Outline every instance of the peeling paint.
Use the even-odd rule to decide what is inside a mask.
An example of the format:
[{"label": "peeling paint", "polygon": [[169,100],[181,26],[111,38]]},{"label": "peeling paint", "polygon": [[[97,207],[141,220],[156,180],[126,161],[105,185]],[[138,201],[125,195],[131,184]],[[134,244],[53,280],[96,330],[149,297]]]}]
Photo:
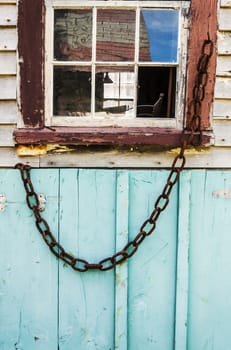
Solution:
[{"label": "peeling paint", "polygon": [[[208,146],[207,148],[201,147],[191,147],[185,150],[185,155],[195,155],[208,153],[210,149]],[[174,148],[170,150],[167,153],[171,154],[175,154],[180,153],[181,148]]]},{"label": "peeling paint", "polygon": [[34,156],[45,155],[47,152],[47,146],[45,145],[18,145],[16,149],[18,157],[19,156]]},{"label": "peeling paint", "polygon": [[230,189],[226,189],[217,191],[213,191],[212,193],[212,197],[217,198],[231,199],[231,187]]}]

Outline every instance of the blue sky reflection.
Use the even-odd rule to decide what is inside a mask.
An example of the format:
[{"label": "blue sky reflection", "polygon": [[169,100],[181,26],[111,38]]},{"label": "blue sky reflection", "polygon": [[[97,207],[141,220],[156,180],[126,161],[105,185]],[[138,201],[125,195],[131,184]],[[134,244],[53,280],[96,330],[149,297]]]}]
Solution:
[{"label": "blue sky reflection", "polygon": [[142,14],[144,19],[148,36],[150,46],[150,50],[151,60],[154,62],[177,62],[178,31],[178,21],[179,15],[178,10],[142,10]]}]

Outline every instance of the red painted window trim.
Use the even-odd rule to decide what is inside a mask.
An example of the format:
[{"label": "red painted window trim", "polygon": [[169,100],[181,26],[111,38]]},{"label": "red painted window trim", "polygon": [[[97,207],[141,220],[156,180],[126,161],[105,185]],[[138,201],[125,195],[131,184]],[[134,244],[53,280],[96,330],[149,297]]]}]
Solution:
[{"label": "red painted window trim", "polygon": [[[115,127],[111,128],[101,127],[96,128],[88,127],[77,127],[73,128],[65,127],[46,128],[44,120],[44,33],[45,9],[44,0],[33,0],[33,6],[31,6],[31,0],[19,0],[18,5],[18,41],[19,77],[18,104],[24,126],[23,128],[18,128],[14,133],[16,143],[21,144],[40,144],[49,143],[72,144],[142,144],[165,145],[176,146],[180,144],[180,130],[161,128],[133,128]],[[191,24],[189,43],[186,92],[186,106],[192,100],[192,90],[196,74],[196,68],[203,41],[208,35],[208,30],[211,39],[216,43],[217,20],[217,0],[191,0],[190,20]],[[202,127],[204,131],[211,129],[210,120],[210,112],[214,94],[215,76],[216,56],[215,52],[210,60],[209,69],[209,77],[204,101],[202,111]],[[209,136],[205,133],[202,139],[202,144],[209,144]],[[186,113],[186,124],[190,119],[190,115]]]}]

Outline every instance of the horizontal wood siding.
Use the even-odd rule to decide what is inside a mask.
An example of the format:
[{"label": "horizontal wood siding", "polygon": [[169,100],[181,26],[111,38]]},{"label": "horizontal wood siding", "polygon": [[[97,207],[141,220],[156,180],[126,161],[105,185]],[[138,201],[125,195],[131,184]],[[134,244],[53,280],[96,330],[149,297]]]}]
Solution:
[{"label": "horizontal wood siding", "polygon": [[215,138],[215,146],[231,146],[231,140],[229,136],[231,129],[231,0],[220,0],[220,8],[218,14],[218,20],[219,24],[218,31],[218,42],[217,49],[218,53],[217,64],[217,75],[215,89],[215,94],[213,114],[215,119],[219,119],[223,121],[221,123],[217,122],[214,124]]},{"label": "horizontal wood siding", "polygon": [[16,102],[16,59],[17,37],[16,27],[17,13],[16,1],[3,0],[5,1],[0,1],[0,167],[7,163],[13,163],[16,156],[15,151],[13,153],[14,142],[12,133],[15,128],[17,119]]},{"label": "horizontal wood siding", "polygon": [[16,57],[15,52],[0,52],[0,75],[15,75],[16,73]]}]

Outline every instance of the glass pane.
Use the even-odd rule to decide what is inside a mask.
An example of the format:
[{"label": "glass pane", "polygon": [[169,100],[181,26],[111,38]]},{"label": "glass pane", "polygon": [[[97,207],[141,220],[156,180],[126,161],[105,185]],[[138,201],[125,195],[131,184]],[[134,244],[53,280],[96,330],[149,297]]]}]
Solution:
[{"label": "glass pane", "polygon": [[135,37],[135,10],[124,10],[106,9],[102,9],[97,11],[97,40],[96,59],[99,61],[134,61]]},{"label": "glass pane", "polygon": [[[165,62],[177,62],[178,31],[178,10],[157,10],[152,9],[152,10],[141,10],[140,33],[140,40],[139,61]],[[147,59],[144,58],[145,56],[143,52],[147,46],[146,39],[146,32],[148,36],[149,46],[149,58]]]},{"label": "glass pane", "polygon": [[96,73],[96,89],[95,96],[96,94],[95,105],[96,115],[103,116],[115,117],[119,116],[128,117],[134,117],[134,103],[135,77],[133,69],[132,67],[130,71],[128,67],[109,67],[98,67]]},{"label": "glass pane", "polygon": [[55,10],[54,15],[54,58],[58,60],[73,61],[91,61],[92,55],[92,10],[64,10]]},{"label": "glass pane", "polygon": [[54,75],[53,108],[54,112],[52,113],[57,116],[70,116],[81,117],[90,115],[91,107],[91,67],[54,67]]}]

